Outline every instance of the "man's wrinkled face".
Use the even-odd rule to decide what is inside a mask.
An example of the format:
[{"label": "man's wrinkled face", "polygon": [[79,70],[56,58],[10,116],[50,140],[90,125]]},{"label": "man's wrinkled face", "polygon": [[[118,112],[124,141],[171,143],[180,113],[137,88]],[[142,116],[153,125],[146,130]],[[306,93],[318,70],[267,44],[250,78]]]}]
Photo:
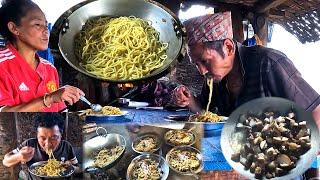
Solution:
[{"label": "man's wrinkled face", "polygon": [[[198,44],[191,46],[188,47],[188,53],[191,59],[191,62],[195,64],[200,74],[204,75],[208,78],[212,78],[215,83],[220,82],[231,70],[233,65],[233,61],[227,55],[224,57],[215,50],[207,47],[203,44],[202,43],[198,43]],[[226,55],[225,48],[224,49],[223,47],[223,51]]]},{"label": "man's wrinkled face", "polygon": [[47,152],[49,149],[56,150],[61,141],[61,132],[59,131],[59,127],[56,125],[51,128],[39,127],[38,126],[37,132],[37,136],[38,142],[43,150]]}]

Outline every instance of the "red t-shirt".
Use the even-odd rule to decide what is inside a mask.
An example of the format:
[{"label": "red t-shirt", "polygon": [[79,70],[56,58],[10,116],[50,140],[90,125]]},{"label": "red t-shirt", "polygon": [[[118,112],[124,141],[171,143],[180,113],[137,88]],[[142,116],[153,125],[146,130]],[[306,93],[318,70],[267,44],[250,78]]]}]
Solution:
[{"label": "red t-shirt", "polygon": [[[28,102],[34,99],[45,95],[45,93],[50,93],[57,90],[59,87],[59,79],[57,71],[55,67],[49,62],[43,59],[36,55],[39,60],[39,63],[35,71],[30,66],[12,45],[8,44],[5,48],[0,49],[0,106],[12,106],[17,105]],[[64,102],[52,104],[50,108],[44,108],[43,111],[46,112],[57,112],[65,108]]]}]

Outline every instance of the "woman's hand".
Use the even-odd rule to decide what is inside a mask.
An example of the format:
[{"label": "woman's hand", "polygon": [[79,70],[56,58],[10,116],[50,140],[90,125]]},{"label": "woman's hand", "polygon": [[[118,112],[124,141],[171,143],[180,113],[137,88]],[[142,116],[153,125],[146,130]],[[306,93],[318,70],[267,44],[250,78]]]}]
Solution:
[{"label": "woman's hand", "polygon": [[6,106],[2,108],[2,112],[38,112],[42,111],[44,107],[49,107],[54,103],[59,103],[65,101],[72,105],[78,101],[79,101],[81,95],[85,95],[83,91],[76,87],[75,87],[67,85],[58,89],[58,90],[35,99],[26,103],[21,104],[13,106]]},{"label": "woman's hand", "polygon": [[85,95],[83,91],[76,87],[71,86],[67,85],[60,88],[56,91],[49,94],[47,96],[45,101],[49,104],[51,105],[53,103],[58,103],[64,101],[68,102],[70,106],[71,105],[72,105],[78,101],[79,101],[81,95],[83,96]]}]

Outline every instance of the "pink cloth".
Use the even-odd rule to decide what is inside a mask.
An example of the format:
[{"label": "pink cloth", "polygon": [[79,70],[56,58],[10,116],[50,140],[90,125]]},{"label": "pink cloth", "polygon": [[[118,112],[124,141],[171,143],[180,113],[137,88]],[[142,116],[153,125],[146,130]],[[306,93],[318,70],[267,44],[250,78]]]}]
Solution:
[{"label": "pink cloth", "polygon": [[233,38],[232,23],[231,16],[231,12],[224,12],[222,13],[218,13],[206,15],[198,17],[192,18],[184,22],[185,27],[187,32],[188,44],[188,45],[192,45],[196,43],[201,42],[220,40],[228,38]]}]

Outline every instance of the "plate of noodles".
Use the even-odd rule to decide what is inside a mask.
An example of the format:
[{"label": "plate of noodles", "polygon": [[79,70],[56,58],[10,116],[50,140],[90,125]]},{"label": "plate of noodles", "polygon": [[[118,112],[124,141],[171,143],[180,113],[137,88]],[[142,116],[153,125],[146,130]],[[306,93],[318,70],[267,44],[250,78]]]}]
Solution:
[{"label": "plate of noodles", "polygon": [[223,127],[225,123],[228,118],[229,117],[221,116],[220,116],[214,113],[210,112],[204,112],[202,113],[201,113],[190,115],[188,121],[191,122],[202,123],[205,131],[217,130],[221,130]]},{"label": "plate of noodles", "polygon": [[71,175],[74,171],[74,170],[73,166],[68,166],[64,165],[54,157],[53,152],[54,151],[50,150],[46,153],[50,156],[49,157],[48,161],[42,161],[34,163],[29,167],[29,172],[34,175],[39,177],[54,178],[58,178],[71,176]]},{"label": "plate of noodles", "polygon": [[223,116],[220,116],[217,114],[209,111],[210,105],[212,100],[213,86],[213,79],[211,78],[207,78],[207,84],[209,88],[209,93],[208,102],[205,111],[195,114],[189,116],[188,121],[191,122],[200,122],[204,123],[204,130],[206,131],[213,130],[222,129],[224,124],[228,118]]},{"label": "plate of noodles", "polygon": [[212,123],[225,123],[228,118],[224,116],[220,116],[216,114],[209,111],[208,112],[204,112],[190,115],[188,121],[191,122],[195,122]]},{"label": "plate of noodles", "polygon": [[56,160],[53,154],[53,151],[48,151],[49,159],[46,161],[42,161],[34,163],[28,169],[30,173],[36,176],[46,178],[58,178],[71,176],[74,172],[74,167],[70,165],[71,166],[63,165],[61,162],[61,161]]},{"label": "plate of noodles", "polygon": [[78,115],[83,116],[81,115],[90,116],[104,116],[115,117],[124,116],[128,114],[128,111],[122,111],[120,108],[111,106],[103,106],[101,111],[97,112],[92,111],[92,109],[88,109],[80,111],[79,110],[80,114]]},{"label": "plate of noodles", "polygon": [[71,176],[74,172],[74,170],[73,166],[64,166],[59,163],[59,166],[52,165],[47,162],[49,161],[42,161],[32,164],[29,168],[29,172],[34,175],[38,177],[49,178],[56,178],[67,177]]}]

